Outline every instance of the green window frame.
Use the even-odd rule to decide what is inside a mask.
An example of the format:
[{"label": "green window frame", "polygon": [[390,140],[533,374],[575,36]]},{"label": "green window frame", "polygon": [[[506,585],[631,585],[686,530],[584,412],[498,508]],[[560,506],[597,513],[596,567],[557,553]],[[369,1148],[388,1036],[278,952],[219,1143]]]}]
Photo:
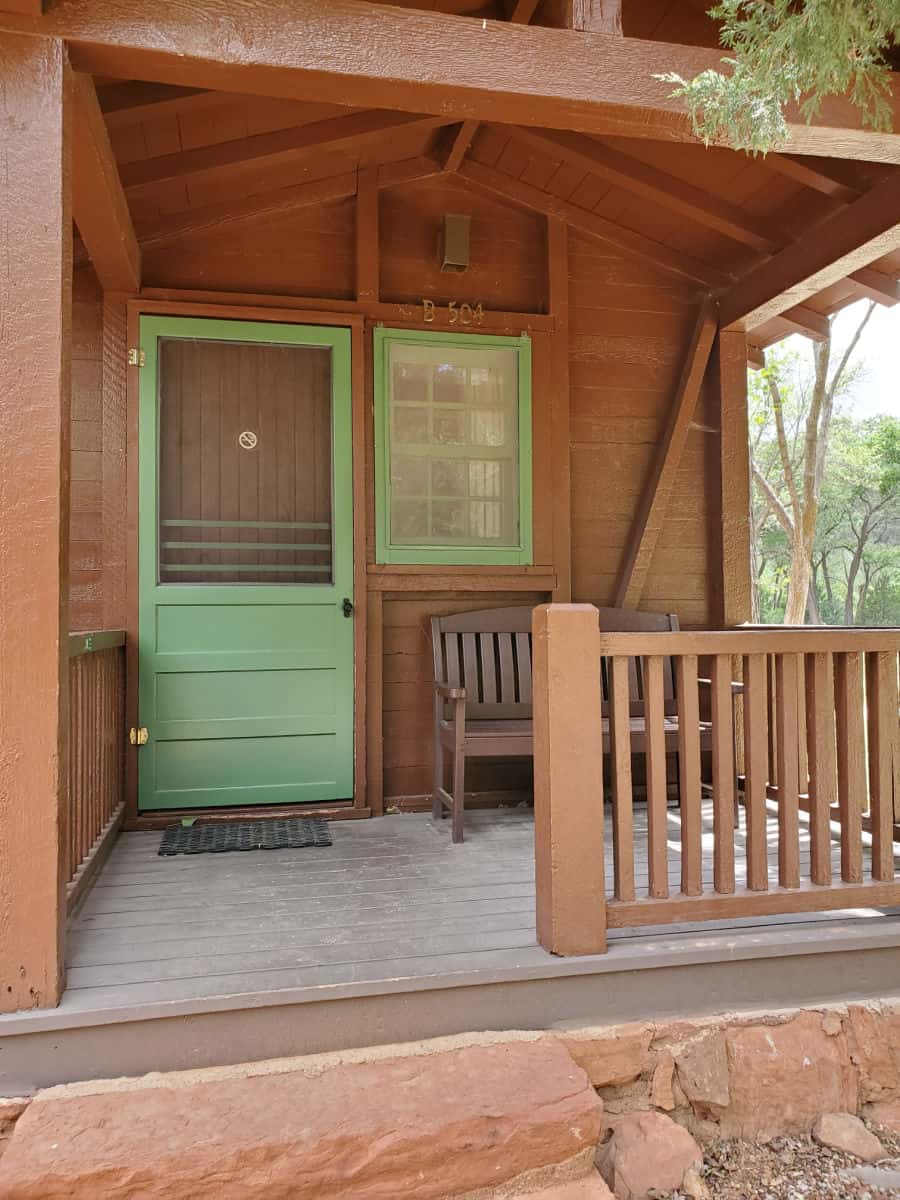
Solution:
[{"label": "green window frame", "polygon": [[[374,330],[376,561],[387,564],[507,565],[530,564],[533,557],[532,534],[532,497],[531,342],[527,334],[517,337],[379,328]],[[518,514],[515,533],[499,544],[485,545],[483,541],[464,542],[404,541],[392,536],[391,520],[393,511],[391,350],[396,345],[455,348],[471,352],[480,348],[497,348],[515,351],[517,366],[517,401],[516,405]],[[422,459],[434,458],[430,444]],[[416,457],[411,450],[406,457],[412,459]]]}]

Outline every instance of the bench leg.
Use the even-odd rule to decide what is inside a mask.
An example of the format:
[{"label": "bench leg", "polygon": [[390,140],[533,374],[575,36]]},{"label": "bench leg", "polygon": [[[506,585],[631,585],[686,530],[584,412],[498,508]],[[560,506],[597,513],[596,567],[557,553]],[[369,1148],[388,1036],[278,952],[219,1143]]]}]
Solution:
[{"label": "bench leg", "polygon": [[443,748],[440,736],[440,719],[443,705],[440,697],[435,693],[434,700],[433,746],[433,781],[432,804],[432,819],[437,822],[442,819],[444,807],[440,795],[444,785],[444,763]]},{"label": "bench leg", "polygon": [[461,843],[464,839],[465,765],[465,757],[464,744],[465,726],[464,721],[456,720],[455,725],[455,732],[453,774],[452,835],[453,843]]}]

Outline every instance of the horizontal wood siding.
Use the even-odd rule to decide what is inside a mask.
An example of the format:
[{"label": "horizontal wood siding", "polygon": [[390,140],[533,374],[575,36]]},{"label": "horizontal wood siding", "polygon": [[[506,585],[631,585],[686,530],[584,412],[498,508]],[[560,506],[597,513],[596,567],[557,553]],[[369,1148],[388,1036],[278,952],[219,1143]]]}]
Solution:
[{"label": "horizontal wood siding", "polygon": [[[645,263],[627,259],[593,241],[570,232],[570,360],[573,535],[573,600],[612,605],[616,582],[636,509],[651,471],[656,448],[672,401],[696,314],[698,297],[689,287],[677,287]],[[691,428],[665,521],[650,567],[640,608],[678,613],[683,626],[703,626],[710,618],[708,499],[712,491],[707,460],[713,435]],[[695,424],[708,425],[704,412],[695,417]]]}]

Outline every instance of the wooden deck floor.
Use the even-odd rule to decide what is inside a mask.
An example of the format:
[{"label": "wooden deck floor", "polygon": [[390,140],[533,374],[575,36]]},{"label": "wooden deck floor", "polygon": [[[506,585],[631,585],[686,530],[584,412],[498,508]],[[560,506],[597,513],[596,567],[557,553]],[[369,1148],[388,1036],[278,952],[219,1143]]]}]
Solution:
[{"label": "wooden deck floor", "polygon": [[[448,821],[437,825],[426,815],[396,815],[369,821],[333,822],[333,848],[159,858],[159,833],[123,834],[69,931],[66,1004],[68,1008],[112,1008],[304,988],[324,988],[479,973],[495,977],[506,970],[547,972],[561,963],[536,946],[534,924],[533,816],[524,808],[468,813],[465,844],[452,847]],[[644,955],[664,938],[667,945],[724,929],[746,934],[776,925],[798,937],[826,937],[830,929],[885,919],[889,911],[867,909],[825,914],[610,931],[611,942],[630,943]],[[669,810],[672,893],[679,891],[678,811]],[[711,807],[705,804],[704,876],[712,879]],[[777,825],[770,819],[770,878],[776,879]],[[635,864],[638,890],[647,886],[646,861]],[[738,881],[743,883],[742,837],[738,834]],[[644,811],[636,810],[636,841],[640,846]],[[611,880],[611,840],[607,837],[607,879]],[[804,833],[803,856],[808,859],[808,840]]]}]

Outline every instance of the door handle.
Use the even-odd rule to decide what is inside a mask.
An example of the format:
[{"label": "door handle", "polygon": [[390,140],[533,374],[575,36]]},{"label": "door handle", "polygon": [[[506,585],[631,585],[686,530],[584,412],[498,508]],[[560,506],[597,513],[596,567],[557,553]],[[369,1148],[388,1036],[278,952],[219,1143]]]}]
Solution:
[{"label": "door handle", "polygon": [[345,618],[349,618],[352,616],[354,608],[352,601],[348,598],[344,597],[342,604],[342,611]]}]

